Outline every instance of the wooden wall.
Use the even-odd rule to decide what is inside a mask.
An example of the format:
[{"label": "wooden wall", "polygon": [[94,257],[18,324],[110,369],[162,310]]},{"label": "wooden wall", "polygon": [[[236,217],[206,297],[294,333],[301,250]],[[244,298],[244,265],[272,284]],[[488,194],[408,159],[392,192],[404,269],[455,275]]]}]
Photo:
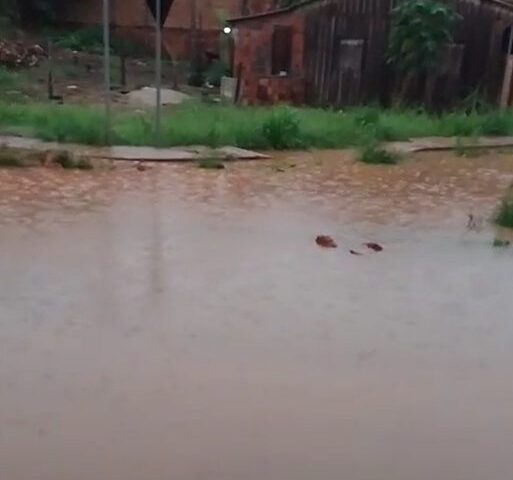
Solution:
[{"label": "wooden wall", "polygon": [[[391,99],[394,82],[394,74],[386,62],[386,51],[391,11],[395,0],[323,0],[304,7],[295,13],[304,16],[305,30],[304,64],[307,102],[311,104],[336,106],[377,101],[388,103]],[[462,98],[477,91],[491,102],[496,102],[502,85],[505,57],[502,47],[503,31],[513,23],[513,5],[492,0],[455,0],[451,2],[462,17],[455,30],[455,42],[464,45],[462,66],[455,91],[457,97]],[[363,40],[363,47],[356,48],[359,42],[340,42],[344,40]],[[353,51],[348,50],[348,45],[354,45]],[[341,62],[341,55],[346,55],[346,60]]]},{"label": "wooden wall", "polygon": [[389,12],[392,4],[391,0],[347,0],[341,1],[334,0],[317,3],[305,8],[305,74],[307,98],[310,103],[322,105],[335,105],[340,95],[339,89],[346,89],[341,84],[338,69],[340,58],[341,40],[364,40],[359,87],[351,86],[351,90],[355,91],[354,95],[343,103],[355,103],[377,99],[383,99],[387,92],[390,79],[386,65],[385,57],[389,23]]}]

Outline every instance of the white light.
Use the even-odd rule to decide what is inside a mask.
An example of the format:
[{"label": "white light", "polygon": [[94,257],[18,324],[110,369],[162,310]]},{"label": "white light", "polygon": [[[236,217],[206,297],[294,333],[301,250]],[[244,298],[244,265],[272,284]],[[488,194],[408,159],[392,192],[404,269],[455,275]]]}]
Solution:
[{"label": "white light", "polygon": [[225,26],[223,30],[224,34],[228,35],[232,32],[232,28],[228,26]]}]

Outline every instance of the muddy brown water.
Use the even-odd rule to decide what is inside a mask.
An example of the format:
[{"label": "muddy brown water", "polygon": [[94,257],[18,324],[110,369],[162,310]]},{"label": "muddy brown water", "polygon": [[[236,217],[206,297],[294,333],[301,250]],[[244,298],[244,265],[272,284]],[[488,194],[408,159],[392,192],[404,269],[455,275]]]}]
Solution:
[{"label": "muddy brown water", "polygon": [[[126,166],[113,171],[0,170],[0,476],[1,480],[507,480],[513,476],[513,280],[513,250],[491,248],[495,229],[486,223],[478,233],[465,230],[467,212],[487,218],[513,177],[513,159],[508,154],[461,159],[439,154],[420,155],[398,167],[372,167],[353,163],[340,153],[286,155],[272,162],[231,164],[225,171],[203,171],[189,165],[155,167],[143,173]],[[380,253],[352,257],[348,249],[362,250],[363,241],[379,241],[386,249]],[[313,241],[318,233],[332,234],[340,246],[335,250],[321,250]]]}]

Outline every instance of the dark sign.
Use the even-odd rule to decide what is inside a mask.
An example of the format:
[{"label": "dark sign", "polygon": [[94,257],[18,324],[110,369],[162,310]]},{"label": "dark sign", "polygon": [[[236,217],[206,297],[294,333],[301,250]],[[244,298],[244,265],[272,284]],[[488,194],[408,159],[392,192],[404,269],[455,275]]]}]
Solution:
[{"label": "dark sign", "polygon": [[[161,0],[161,26],[163,26],[167,18],[172,5],[175,0]],[[154,19],[156,19],[156,6],[157,0],[146,0],[147,5],[150,10],[152,14]]]}]

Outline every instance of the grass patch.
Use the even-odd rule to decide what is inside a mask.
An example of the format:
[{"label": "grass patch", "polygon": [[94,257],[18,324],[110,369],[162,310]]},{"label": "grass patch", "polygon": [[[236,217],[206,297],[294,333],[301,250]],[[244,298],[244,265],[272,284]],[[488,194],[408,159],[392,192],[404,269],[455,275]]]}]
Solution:
[{"label": "grass patch", "polygon": [[378,165],[376,164],[389,165],[394,165],[398,163],[400,159],[398,155],[394,153],[390,152],[386,150],[376,143],[370,143],[363,147],[359,156],[359,160],[364,163],[369,164]]},{"label": "grass patch", "polygon": [[89,159],[83,158],[76,158],[68,152],[64,151],[63,152],[59,152],[55,155],[54,160],[55,163],[65,169],[89,170],[93,170],[93,166]]},{"label": "grass patch", "polygon": [[94,53],[101,53],[103,48],[103,31],[101,26],[93,26],[91,27],[83,28],[70,31],[57,32],[52,35],[54,43],[57,47],[78,51]]},{"label": "grass patch", "polygon": [[[513,112],[455,113],[440,115],[431,115],[421,110],[385,110],[374,107],[356,108],[340,111],[306,108],[276,107],[270,108],[221,105],[210,105],[194,102],[188,102],[170,110],[163,116],[161,146],[204,145],[215,148],[221,145],[234,145],[242,148],[266,150],[273,149],[279,150],[302,148],[322,149],[333,148],[362,147],[366,157],[376,158],[376,147],[368,149],[369,142],[397,141],[426,136],[455,136],[460,138],[494,134],[513,135]],[[26,128],[43,140],[99,145],[105,142],[103,109],[99,107],[41,104],[0,103],[0,128]],[[154,144],[153,115],[149,113],[115,112],[113,120],[112,143],[127,145],[150,145]]]},{"label": "grass patch", "polygon": [[225,166],[222,160],[218,158],[203,158],[205,159],[200,159],[198,162],[198,167],[204,169],[216,170],[220,170],[225,168]]},{"label": "grass patch", "polygon": [[20,157],[11,152],[7,151],[0,151],[0,168],[24,167],[25,165]]},{"label": "grass patch", "polygon": [[270,116],[264,120],[262,127],[262,134],[272,148],[278,150],[283,150],[291,148],[295,148],[300,146],[301,138],[300,121],[297,115],[291,109],[282,107],[273,109]]},{"label": "grass patch", "polygon": [[499,206],[494,220],[497,225],[508,228],[513,228],[513,195],[509,195],[503,199]]},{"label": "grass patch", "polygon": [[0,89],[5,89],[12,88],[16,87],[19,81],[19,75],[15,72],[12,71],[0,65]]},{"label": "grass patch", "polygon": [[493,247],[498,248],[505,248],[509,247],[511,243],[509,240],[505,240],[498,238],[494,238],[492,245]]}]

